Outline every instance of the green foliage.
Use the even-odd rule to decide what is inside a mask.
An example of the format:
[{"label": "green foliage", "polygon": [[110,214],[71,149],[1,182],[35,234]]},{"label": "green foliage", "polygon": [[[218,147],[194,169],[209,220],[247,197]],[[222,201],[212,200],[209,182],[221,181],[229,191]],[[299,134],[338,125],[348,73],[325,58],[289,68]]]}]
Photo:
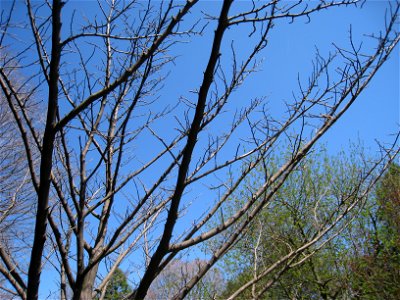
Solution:
[{"label": "green foliage", "polygon": [[[239,299],[252,299],[267,286],[269,288],[257,299],[398,299],[400,292],[400,166],[392,165],[378,183],[374,192],[367,198],[358,198],[363,187],[360,183],[360,178],[366,171],[366,165],[353,154],[349,157],[342,155],[330,158],[325,151],[321,150],[310,155],[298,166],[240,239],[233,249],[226,256],[223,262],[223,267],[228,278],[226,289],[222,294],[222,298],[229,296],[281,258],[313,238],[321,229],[354,204],[354,209],[345,213],[343,219],[337,224],[339,228],[346,223],[336,237],[334,229],[312,247],[293,259],[290,266],[281,275],[278,269],[263,277],[240,294]],[[234,211],[250,198],[246,191],[252,190],[264,181],[265,165],[258,167],[252,179],[247,181],[244,188],[234,196],[231,202],[232,208],[225,208],[225,212]],[[266,167],[272,169],[278,168],[280,160],[270,157]],[[302,258],[326,241],[325,245],[302,263]]]},{"label": "green foliage", "polygon": [[[267,268],[282,257],[288,254],[292,249],[296,249],[315,236],[321,228],[345,210],[355,197],[346,198],[345,195],[357,195],[356,183],[359,178],[360,170],[356,164],[344,157],[329,157],[322,148],[320,151],[310,154],[294,171],[242,237],[235,247],[225,258],[225,267],[231,278],[223,295],[227,297],[254,277],[254,273]],[[348,290],[343,288],[346,284],[345,262],[339,258],[347,256],[348,249],[346,241],[342,238],[336,238],[326,244],[324,248],[312,256],[308,261],[291,268],[278,278],[262,297],[266,299],[328,299],[344,297]],[[275,277],[276,271],[256,282],[255,286],[249,288],[241,294],[240,299],[246,299],[253,298],[253,291],[260,292]],[[240,193],[232,205],[240,205],[248,199]],[[258,185],[264,179],[255,174],[254,180],[245,184]],[[278,158],[271,158],[267,165],[276,168],[280,162]],[[299,256],[292,263],[299,261],[303,256]],[[350,212],[344,221],[353,216]],[[264,174],[261,166],[258,172]]]},{"label": "green foliage", "polygon": [[398,299],[400,292],[400,167],[393,164],[379,183],[376,192],[376,203],[377,207],[375,215],[370,215],[371,221],[373,225],[367,234],[368,239],[365,242],[363,253],[358,253],[351,265],[352,275],[351,279],[355,297],[362,299]]},{"label": "green foliage", "polygon": [[127,281],[126,275],[118,268],[114,273],[108,285],[107,286],[104,299],[109,300],[118,300],[123,298],[132,292],[132,290]]},{"label": "green foliage", "polygon": [[383,226],[384,231],[382,235],[388,247],[395,247],[400,250],[400,166],[392,164],[380,183],[377,190],[377,198],[380,209],[379,214],[380,221],[387,226]]}]

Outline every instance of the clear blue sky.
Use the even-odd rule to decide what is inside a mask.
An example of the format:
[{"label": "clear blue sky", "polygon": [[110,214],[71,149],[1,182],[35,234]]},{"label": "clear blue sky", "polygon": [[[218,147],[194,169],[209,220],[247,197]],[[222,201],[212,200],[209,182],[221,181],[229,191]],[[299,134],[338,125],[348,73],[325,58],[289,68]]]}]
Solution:
[{"label": "clear blue sky", "polygon": [[[327,56],[330,51],[334,51],[332,42],[349,49],[349,28],[351,23],[356,44],[364,40],[365,50],[369,50],[369,38],[362,35],[376,32],[383,27],[385,10],[389,5],[384,1],[367,1],[362,10],[355,8],[336,8],[312,15],[310,24],[306,24],[307,18],[298,19],[292,25],[286,20],[278,21],[270,37],[269,45],[263,53],[264,62],[259,71],[250,78],[234,96],[231,100],[242,104],[255,97],[266,96],[272,111],[279,115],[283,100],[291,100],[292,91],[297,92],[297,75],[306,80],[311,69],[316,47],[320,50],[321,54]],[[400,115],[399,92],[399,49],[397,48],[391,59],[380,71],[370,85],[357,102],[324,138],[321,142],[326,143],[328,150],[334,154],[343,148],[347,148],[350,142],[362,141],[372,154],[377,150],[375,139],[385,142],[392,141],[391,134],[399,130]],[[173,103],[181,96],[191,96],[190,90],[198,88],[210,50],[210,41],[216,23],[211,23],[207,28],[203,37],[195,37],[187,43],[176,46],[171,54],[178,55],[174,65],[169,68],[170,73],[162,92],[163,101]],[[245,31],[233,27],[229,32],[222,52],[228,51],[232,39],[239,54],[246,51],[249,40]],[[89,16],[98,12],[96,1],[69,1],[65,6],[64,16],[68,16],[74,8]],[[192,14],[192,18],[197,18],[201,9],[217,14],[221,1],[201,1],[201,7]],[[178,125],[171,119],[159,124],[164,137],[172,136],[172,129]],[[23,2],[18,2],[16,12],[21,20],[27,18]],[[50,279],[44,275],[42,290],[43,296],[51,284]],[[144,156],[148,149],[143,148],[136,150]],[[7,9],[10,2],[2,1],[1,6]],[[201,208],[205,204],[194,204]],[[63,20],[64,26],[70,20]]]},{"label": "clear blue sky", "polygon": [[[350,7],[346,8],[336,8],[318,13],[311,16],[311,22],[306,24],[307,18],[299,19],[293,24],[289,24],[287,20],[280,21],[272,31],[269,44],[263,54],[265,61],[260,71],[252,75],[236,95],[237,99],[266,96],[272,110],[282,107],[282,100],[291,100],[292,91],[297,92],[297,74],[305,81],[312,68],[312,61],[317,47],[322,55],[326,56],[335,50],[332,42],[344,48],[350,48],[349,39],[350,23],[356,43],[363,42],[366,52],[370,51],[370,45],[371,39],[362,35],[376,33],[383,28],[385,11],[388,7],[388,1],[367,1],[362,9]],[[397,48],[390,61],[383,67],[357,102],[339,122],[331,130],[321,142],[327,143],[328,149],[334,152],[346,147],[352,142],[363,141],[367,147],[375,148],[375,139],[382,141],[392,141],[390,134],[398,132],[400,119],[399,82],[399,49]],[[178,58],[176,67],[171,75],[172,93],[182,94],[186,92],[185,86],[195,88],[202,74],[201,64],[197,68],[196,61],[204,63],[204,58],[209,54],[208,35],[201,40],[182,46],[179,50],[182,57]],[[248,39],[244,32],[236,32],[233,27],[225,45],[230,46],[229,39],[234,40],[236,48],[245,50]],[[186,66],[190,66],[190,76],[184,77],[180,76],[178,82],[173,75],[188,71]],[[207,1],[204,5],[213,9],[219,6],[217,1]]]},{"label": "clear blue sky", "polygon": [[[305,81],[311,69],[316,47],[327,57],[329,51],[334,51],[332,41],[346,49],[350,46],[348,40],[350,23],[352,27],[355,41],[364,43],[364,48],[370,50],[367,43],[372,40],[362,34],[377,33],[382,27],[384,23],[383,17],[388,5],[388,1],[378,1],[367,1],[362,10],[354,7],[340,8],[335,8],[312,15],[310,24],[306,24],[306,18],[296,20],[294,24],[288,24],[287,20],[276,22],[276,26],[271,34],[269,45],[262,56],[266,60],[258,72],[248,79],[244,86],[237,94],[238,98],[245,97],[249,99],[266,95],[272,109],[280,106],[283,100],[290,100],[292,91],[297,92],[297,73]],[[374,146],[374,139],[389,140],[388,134],[396,132],[400,121],[399,88],[399,49],[397,48],[390,61],[381,70],[357,103],[324,139],[332,150],[336,150],[347,145],[350,140],[360,139],[370,146]],[[210,50],[209,40],[212,35],[214,23],[207,28],[203,37],[194,37],[189,43],[180,45],[174,48],[174,54],[179,55],[174,66],[170,69],[171,73],[164,90],[163,95],[167,94],[171,102],[182,95],[190,95],[189,90],[197,88]],[[64,35],[69,33],[69,17],[72,10],[77,9],[78,13],[89,17],[99,13],[96,1],[81,1],[71,0],[65,4],[63,25]],[[246,33],[233,27],[225,40],[225,46],[230,46],[230,40],[234,41],[239,53],[247,48],[248,40]],[[200,10],[212,11],[216,15],[220,6],[220,1],[202,1],[200,7],[191,16],[196,19]],[[27,16],[23,2],[17,2],[16,17],[24,20]],[[11,2],[2,0],[1,6],[7,9]],[[80,18],[76,17],[77,22],[83,22]],[[246,1],[239,1],[239,5]],[[22,30],[17,34],[24,34]]]}]

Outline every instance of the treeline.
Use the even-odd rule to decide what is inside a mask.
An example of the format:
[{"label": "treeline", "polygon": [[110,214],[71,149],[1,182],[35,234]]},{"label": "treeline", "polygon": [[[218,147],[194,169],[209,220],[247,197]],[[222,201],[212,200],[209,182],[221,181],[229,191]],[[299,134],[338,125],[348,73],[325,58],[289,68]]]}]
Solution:
[{"label": "treeline", "polygon": [[[360,178],[365,176],[367,160],[361,156],[352,155],[347,159],[343,154],[336,157],[329,156],[322,150],[317,154],[313,153],[293,172],[271,202],[263,208],[262,212],[251,224],[217,267],[204,278],[189,295],[188,299],[399,299],[400,289],[400,165],[392,164],[366,197],[359,197],[358,190],[362,189]],[[153,284],[146,299],[167,299],[175,294],[205,261],[198,260],[194,261],[176,260],[162,272]],[[263,182],[263,167],[255,168],[254,175],[246,183],[247,189],[243,189],[230,199],[231,210],[234,211],[252,196],[248,192]],[[332,222],[336,218],[341,218],[337,222],[339,230],[334,227],[324,233],[324,238],[318,240],[305,250],[292,254],[293,250],[311,243],[317,238],[328,222]],[[268,168],[272,171],[282,158],[269,157]],[[213,240],[202,250],[211,252],[217,241]],[[108,290],[116,288],[120,283],[114,282]]]},{"label": "treeline", "polygon": [[[359,188],[358,179],[364,170],[362,162],[353,162],[339,158],[317,158],[308,158],[299,170],[293,174],[278,193],[274,200],[264,211],[225,258],[223,268],[229,277],[221,298],[252,299],[400,299],[400,167],[393,163],[368,197],[357,201],[343,195],[355,195]],[[307,243],[318,234],[322,224],[338,215],[342,206],[346,206],[346,202],[353,202],[357,207],[345,214],[340,222],[346,223],[341,231],[329,233],[313,247],[283,263],[279,271],[264,275],[259,270],[265,270],[292,250]]]}]

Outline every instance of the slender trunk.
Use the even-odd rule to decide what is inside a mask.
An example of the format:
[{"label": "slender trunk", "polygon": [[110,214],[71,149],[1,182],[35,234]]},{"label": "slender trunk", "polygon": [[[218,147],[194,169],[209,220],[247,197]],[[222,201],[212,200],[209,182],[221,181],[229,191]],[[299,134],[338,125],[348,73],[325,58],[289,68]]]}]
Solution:
[{"label": "slender trunk", "polygon": [[160,264],[163,258],[169,252],[169,244],[172,237],[174,227],[178,217],[178,212],[181,198],[185,188],[187,172],[192,158],[192,154],[195,146],[202,121],[209,89],[213,81],[214,72],[220,55],[220,48],[224,33],[227,27],[227,19],[229,10],[233,0],[225,0],[222,6],[217,29],[216,29],[210,57],[205,71],[202,85],[200,89],[195,113],[188,136],[186,145],[184,150],[181,164],[178,172],[178,176],[174,194],[172,198],[167,219],[162,236],[156,251],[153,255],[140,283],[136,292],[128,297],[131,299],[144,299],[151,284],[158,273]]},{"label": "slender trunk", "polygon": [[40,174],[40,182],[38,194],[38,199],[36,216],[34,237],[28,274],[28,280],[27,299],[38,299],[38,295],[40,280],[42,259],[43,251],[46,239],[46,234],[48,207],[50,183],[50,178],[52,167],[52,163],[55,134],[55,130],[58,101],[58,84],[59,74],[60,52],[61,11],[62,3],[60,0],[54,0],[52,12],[52,46],[50,67],[49,80],[48,109],[41,155]]}]

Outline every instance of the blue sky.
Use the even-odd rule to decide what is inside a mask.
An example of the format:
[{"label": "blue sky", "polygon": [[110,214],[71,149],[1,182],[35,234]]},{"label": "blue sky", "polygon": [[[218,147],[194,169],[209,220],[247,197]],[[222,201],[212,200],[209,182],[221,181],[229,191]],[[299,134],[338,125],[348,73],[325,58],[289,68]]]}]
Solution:
[{"label": "blue sky", "polygon": [[[349,49],[349,29],[351,24],[356,43],[363,42],[365,49],[370,50],[369,44],[372,40],[362,34],[376,33],[383,28],[385,11],[388,7],[388,1],[367,1],[362,10],[354,7],[340,8],[335,8],[312,15],[311,22],[307,24],[307,18],[299,18],[292,25],[286,20],[276,22],[276,27],[272,30],[268,46],[262,55],[264,62],[260,67],[259,71],[251,76],[237,94],[238,97],[252,98],[266,96],[272,110],[282,105],[282,100],[290,100],[292,91],[298,91],[297,82],[297,74],[301,78],[306,79],[312,67],[312,60],[318,47],[323,57],[335,50],[331,42]],[[374,139],[390,141],[389,133],[394,133],[398,129],[400,112],[399,99],[399,49],[397,48],[390,60],[379,72],[368,89],[346,115],[335,126],[323,140],[334,152],[345,146],[351,141],[360,139],[368,146],[375,145]],[[202,37],[188,38],[187,43],[175,47],[173,54],[178,56],[165,85],[163,95],[167,94],[171,102],[183,95],[190,95],[189,91],[198,87],[204,67],[205,62],[210,50],[208,41],[212,35],[212,28],[215,24],[210,24]],[[64,9],[63,29],[65,35],[69,30],[68,17],[73,9],[89,17],[96,14],[97,6],[96,1],[79,1],[73,0],[68,2]],[[233,40],[238,52],[245,50],[248,39],[244,31],[235,27],[230,30],[225,42],[225,47]],[[201,1],[200,9],[195,11],[190,17],[197,18],[200,10],[211,11],[216,15],[220,6],[219,1]],[[23,20],[26,16],[26,10],[23,3],[19,1],[15,13]],[[1,1],[5,9],[10,5],[10,1]],[[240,6],[246,1],[239,1]],[[20,31],[18,35],[27,34]],[[83,20],[76,18],[78,22]]]},{"label": "blue sky", "polygon": [[[349,48],[349,29],[351,24],[356,44],[363,42],[367,53],[370,48],[372,39],[362,35],[377,32],[383,27],[385,9],[389,8],[386,1],[367,1],[362,10],[358,8],[336,8],[311,15],[311,21],[308,25],[306,18],[297,19],[292,25],[286,20],[277,21],[276,26],[271,33],[269,44],[261,56],[264,60],[257,73],[253,74],[233,96],[233,106],[247,103],[252,98],[265,96],[272,113],[281,114],[283,100],[291,100],[292,91],[297,92],[297,75],[305,81],[312,68],[312,63],[317,47],[322,55],[326,56],[334,50],[332,42],[345,48]],[[389,135],[398,131],[400,110],[399,97],[399,50],[398,46],[390,61],[386,63],[356,103],[347,113],[328,133],[321,142],[326,144],[329,151],[335,153],[348,147],[350,143],[360,140],[373,155],[377,150],[375,139],[388,143],[394,138]],[[216,23],[211,23],[206,29],[204,36],[188,38],[186,42],[173,47],[172,54],[177,56],[175,63],[169,67],[169,74],[162,92],[162,101],[173,104],[181,96],[192,97],[190,91],[199,87],[210,49],[210,40]],[[250,40],[247,35],[249,31],[233,27],[229,32],[224,43],[223,53],[229,53],[228,47],[233,40],[239,56],[247,51]],[[96,1],[69,1],[65,7],[64,16],[69,16],[73,8],[88,16],[96,13]],[[220,7],[220,1],[202,1],[200,7],[191,16],[194,20],[200,16],[200,9],[217,14]],[[177,125],[173,118],[158,124],[163,136],[167,138],[175,133],[173,129]],[[23,4],[19,2],[16,12],[21,20],[26,19],[26,11]],[[43,292],[48,289],[49,279],[43,276]],[[143,157],[147,155],[148,148],[136,149]],[[3,0],[0,4],[6,8],[11,3]],[[217,130],[224,130],[224,125],[222,120]],[[69,20],[64,20],[64,28],[66,31]],[[205,204],[195,204],[201,207]],[[188,18],[187,22],[193,21]]]},{"label": "blue sky", "polygon": [[[352,7],[331,9],[311,16],[311,21],[308,25],[306,18],[296,20],[294,24],[289,24],[288,20],[279,21],[271,33],[269,45],[263,54],[265,62],[257,73],[252,76],[239,92],[239,96],[245,95],[249,97],[266,96],[272,109],[282,106],[282,100],[291,100],[291,93],[298,91],[297,82],[298,73],[302,79],[306,79],[312,68],[312,63],[317,47],[323,56],[327,57],[329,53],[335,51],[332,43],[345,48],[350,48],[349,37],[350,24],[356,45],[362,42],[366,51],[370,50],[372,40],[365,36],[377,32],[383,28],[385,11],[389,4],[385,1],[367,1],[362,9]],[[351,142],[362,141],[368,147],[376,148],[375,139],[388,142],[392,140],[392,134],[398,131],[400,119],[399,83],[399,49],[397,48],[390,60],[380,71],[356,103],[339,122],[335,125],[321,142],[326,143],[330,151],[335,152],[347,147]],[[202,43],[202,47],[188,45],[189,51],[188,55],[184,54],[182,60],[189,56],[187,63],[196,61],[196,57],[203,57],[207,49],[202,50],[207,43]],[[235,33],[234,27],[230,36],[236,45],[247,44],[246,36]],[[207,6],[217,6],[217,1],[207,1]]]}]

